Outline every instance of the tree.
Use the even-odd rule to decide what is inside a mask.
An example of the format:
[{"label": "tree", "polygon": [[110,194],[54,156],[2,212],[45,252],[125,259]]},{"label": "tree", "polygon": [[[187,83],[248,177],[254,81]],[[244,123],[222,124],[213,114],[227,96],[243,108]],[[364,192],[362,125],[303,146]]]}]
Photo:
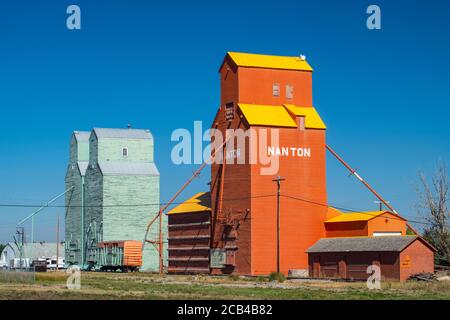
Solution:
[{"label": "tree", "polygon": [[2,252],[5,247],[6,246],[0,243],[0,254]]},{"label": "tree", "polygon": [[444,163],[439,163],[430,183],[425,174],[419,173],[421,185],[419,192],[419,211],[423,216],[428,225],[424,228],[423,237],[437,249],[435,263],[442,265],[450,265],[450,232],[449,225],[450,213],[447,207],[448,194],[449,188],[449,182],[446,167]]}]

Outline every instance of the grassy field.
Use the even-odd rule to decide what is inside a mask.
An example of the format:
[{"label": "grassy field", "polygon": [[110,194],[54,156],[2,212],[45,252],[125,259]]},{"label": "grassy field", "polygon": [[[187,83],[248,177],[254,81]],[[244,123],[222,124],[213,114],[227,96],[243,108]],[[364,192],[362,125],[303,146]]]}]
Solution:
[{"label": "grassy field", "polygon": [[81,290],[70,290],[66,288],[67,275],[63,272],[36,273],[36,280],[34,284],[21,284],[5,281],[0,282],[0,299],[145,299],[322,299],[450,299],[450,282],[432,282],[382,283],[382,290],[368,290],[365,283],[354,283],[323,281],[305,281],[291,280],[281,283],[270,282],[265,278],[249,279],[243,279],[236,277],[186,276],[164,276],[142,273],[107,273],[83,272],[81,278]]}]

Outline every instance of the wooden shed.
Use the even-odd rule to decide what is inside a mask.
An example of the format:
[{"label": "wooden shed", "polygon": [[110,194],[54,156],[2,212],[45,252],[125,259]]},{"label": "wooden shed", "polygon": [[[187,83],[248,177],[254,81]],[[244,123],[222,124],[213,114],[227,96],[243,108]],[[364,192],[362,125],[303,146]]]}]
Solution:
[{"label": "wooden shed", "polygon": [[362,237],[340,238],[322,238],[307,250],[309,263],[309,273],[312,278],[337,278],[357,280],[365,280],[370,276],[367,273],[368,266],[373,265],[380,266],[382,279],[389,280],[406,281],[411,275],[424,272],[430,273],[434,272],[434,255],[435,249],[419,236],[385,236],[383,237]]},{"label": "wooden shed", "polygon": [[169,262],[168,273],[210,273],[209,265],[210,247],[210,215],[211,211],[210,204],[210,196],[209,192],[200,192],[168,212],[168,219],[169,233],[168,240]]}]

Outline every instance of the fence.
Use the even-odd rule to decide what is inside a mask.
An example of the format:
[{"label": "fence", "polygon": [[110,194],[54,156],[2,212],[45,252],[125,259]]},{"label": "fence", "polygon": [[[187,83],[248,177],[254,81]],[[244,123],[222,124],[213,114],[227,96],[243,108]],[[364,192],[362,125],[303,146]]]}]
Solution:
[{"label": "fence", "polygon": [[15,283],[30,284],[34,284],[35,282],[35,272],[34,268],[29,268],[25,269],[18,270],[12,269],[6,269],[0,270],[0,283]]}]

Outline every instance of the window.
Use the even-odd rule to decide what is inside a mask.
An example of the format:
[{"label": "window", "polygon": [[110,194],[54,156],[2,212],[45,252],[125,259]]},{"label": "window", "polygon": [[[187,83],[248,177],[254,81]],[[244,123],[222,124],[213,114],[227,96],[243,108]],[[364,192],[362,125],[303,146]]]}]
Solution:
[{"label": "window", "polygon": [[289,99],[293,99],[294,89],[292,85],[288,84],[286,86],[286,98]]},{"label": "window", "polygon": [[128,155],[128,148],[124,147],[123,149],[122,147],[122,156],[127,157]]},{"label": "window", "polygon": [[278,83],[274,83],[273,86],[273,96],[276,97],[280,96],[280,85]]},{"label": "window", "polygon": [[232,101],[231,103],[227,103],[225,106],[225,120],[228,121],[232,121],[234,117],[234,104]]}]

